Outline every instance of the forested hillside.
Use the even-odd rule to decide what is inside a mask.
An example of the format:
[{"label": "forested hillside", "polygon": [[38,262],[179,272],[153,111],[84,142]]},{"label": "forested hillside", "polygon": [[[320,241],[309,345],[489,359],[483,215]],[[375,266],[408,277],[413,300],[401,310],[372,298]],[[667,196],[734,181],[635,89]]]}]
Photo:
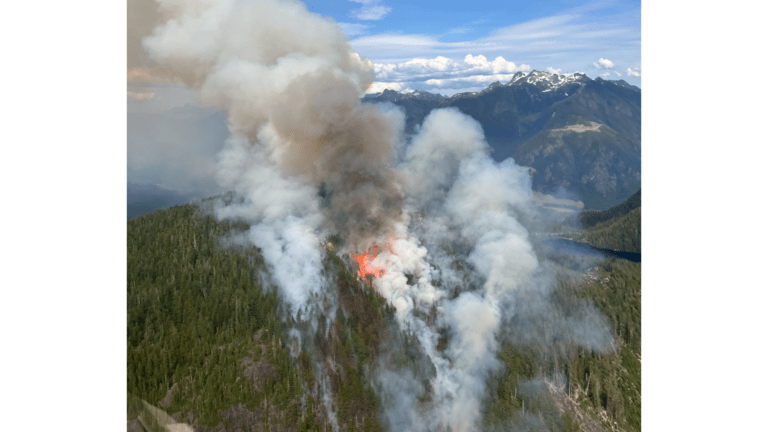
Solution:
[{"label": "forested hillside", "polygon": [[641,189],[637,189],[639,190],[636,192],[623,202],[606,210],[584,210],[579,216],[579,221],[585,229],[597,225],[598,223],[605,222],[611,219],[625,215],[629,213],[636,208],[641,207]]},{"label": "forested hillside", "polygon": [[202,217],[190,204],[139,217],[128,222],[128,390],[130,394],[167,409],[177,420],[200,426],[214,427],[225,419],[219,411],[233,406],[254,412],[267,423],[295,421],[296,409],[290,409],[301,394],[300,383],[307,379],[290,359],[280,322],[275,318],[279,307],[275,291],[263,290],[256,276],[258,270],[264,267],[256,250],[224,251],[217,244],[216,237],[243,228],[228,224],[217,224],[210,218]]},{"label": "forested hillside", "polygon": [[608,259],[584,279],[577,280],[561,278],[552,298],[555,308],[567,315],[585,303],[594,303],[612,327],[615,340],[612,350],[607,353],[595,353],[562,339],[546,347],[534,345],[516,346],[506,341],[499,356],[505,366],[504,371],[488,379],[489,393],[485,419],[488,430],[508,430],[525,424],[526,430],[573,431],[583,430],[592,431],[608,430],[641,431],[641,397],[640,264],[622,260]]},{"label": "forested hillside", "polygon": [[578,240],[587,243],[595,247],[615,251],[641,254],[641,191],[639,190],[623,203],[606,210],[600,211],[584,211],[579,216],[579,222],[586,228],[573,236]]},{"label": "forested hillside", "polygon": [[[335,421],[340,431],[397,430],[380,415],[384,402],[378,396],[376,375],[379,368],[416,370],[425,366],[425,355],[408,333],[397,328],[392,309],[368,284],[362,283],[336,253],[331,240],[326,250],[325,271],[334,282],[339,310],[333,315],[329,312],[318,321],[319,331],[310,331],[309,324],[279,319],[286,315],[276,290],[270,286],[266,267],[257,248],[223,248],[221,238],[248,228],[242,224],[216,221],[193,205],[184,205],[128,220],[127,341],[128,428],[143,429],[137,419],[141,400],[163,409],[177,422],[191,424],[196,431],[310,431],[330,431]],[[640,431],[640,264],[610,259],[584,279],[562,279],[553,295],[553,304],[567,313],[581,302],[593,302],[612,326],[617,339],[613,351],[599,355],[563,341],[549,348],[506,343],[498,355],[506,368],[488,379],[488,396],[485,406],[484,429],[509,431],[510,425],[555,431],[608,430],[613,423],[621,430]]]},{"label": "forested hillside", "polygon": [[589,244],[602,248],[617,251],[639,253],[641,252],[641,207],[637,207],[627,214],[598,224],[586,230],[586,239]]},{"label": "forested hillside", "polygon": [[[290,347],[297,342],[286,337],[284,324],[276,318],[283,314],[275,290],[263,284],[258,274],[265,270],[261,256],[256,249],[225,250],[217,244],[217,237],[245,228],[227,223],[217,223],[186,204],[128,221],[128,393],[164,408],[177,420],[191,424],[199,431],[222,425],[228,430],[244,429],[317,430],[327,427],[328,419],[319,399],[312,349],[292,357]],[[384,335],[384,317],[391,317],[391,312],[370,289],[366,292],[339,263],[339,259],[329,250],[328,264],[330,271],[339,271],[339,292],[342,300],[365,293],[369,299],[357,311],[353,301],[344,302],[356,315],[338,314],[329,339],[321,341],[315,351],[334,355],[343,372],[329,377],[339,416],[347,420],[342,429],[354,428],[355,421],[365,430],[382,430],[376,419],[376,400],[368,380],[363,380],[364,366],[372,362]]]}]

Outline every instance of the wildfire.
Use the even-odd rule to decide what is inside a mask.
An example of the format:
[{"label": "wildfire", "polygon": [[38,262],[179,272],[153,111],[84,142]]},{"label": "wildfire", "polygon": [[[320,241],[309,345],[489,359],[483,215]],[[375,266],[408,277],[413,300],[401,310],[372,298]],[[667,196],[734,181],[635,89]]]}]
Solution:
[{"label": "wildfire", "polygon": [[[386,267],[389,262],[388,261],[382,265],[377,265],[373,263],[382,248],[375,244],[370,251],[367,251],[363,254],[356,254],[352,253],[352,257],[358,262],[359,268],[358,274],[362,279],[366,280],[368,275],[378,278],[386,273]],[[390,237],[386,242],[389,253],[395,256],[394,247],[394,237]]]}]

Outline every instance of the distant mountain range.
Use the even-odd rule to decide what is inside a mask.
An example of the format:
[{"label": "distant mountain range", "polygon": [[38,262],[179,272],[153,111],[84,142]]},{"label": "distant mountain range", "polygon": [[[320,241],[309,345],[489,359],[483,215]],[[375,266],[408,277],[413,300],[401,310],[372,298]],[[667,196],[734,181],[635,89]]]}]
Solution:
[{"label": "distant mountain range", "polygon": [[158,185],[150,184],[138,184],[129,182],[127,185],[127,218],[130,219],[147,214],[151,213],[157,210],[166,208],[177,205],[182,205],[190,202],[193,197],[189,195],[182,194],[176,191]]},{"label": "distant mountain range", "polygon": [[641,182],[641,89],[622,80],[616,81],[593,79],[579,73],[567,75],[533,71],[527,74],[518,71],[506,85],[496,81],[483,91],[457,94],[451,98],[426,92],[400,93],[390,90],[365,96],[363,101],[370,103],[390,102],[405,109],[406,135],[412,135],[431,110],[438,108],[455,107],[479,122],[493,151],[492,155],[498,162],[512,156],[518,164],[532,168],[533,186],[536,191],[550,194],[563,189],[577,194],[587,209],[606,209],[623,201],[639,189]]}]

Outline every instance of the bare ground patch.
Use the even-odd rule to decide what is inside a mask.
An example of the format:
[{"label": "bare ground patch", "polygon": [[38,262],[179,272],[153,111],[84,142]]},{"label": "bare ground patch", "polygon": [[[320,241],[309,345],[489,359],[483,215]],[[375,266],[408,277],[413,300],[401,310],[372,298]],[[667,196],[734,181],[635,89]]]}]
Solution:
[{"label": "bare ground patch", "polygon": [[[545,380],[549,392],[557,408],[561,415],[568,411],[571,416],[579,425],[580,431],[585,432],[603,432],[605,429],[604,424],[610,425],[611,432],[624,432],[616,423],[610,420],[608,414],[603,409],[597,410],[590,407],[585,411],[579,402],[579,398],[586,398],[585,392],[580,388],[571,388],[567,389],[561,385],[551,382]],[[595,417],[601,418],[602,422],[597,420]]]},{"label": "bare ground patch", "polygon": [[599,131],[601,124],[595,122],[589,121],[590,125],[584,125],[580,124],[576,125],[570,125],[560,129],[552,129],[552,131],[572,131],[577,133],[581,133],[589,131]]}]

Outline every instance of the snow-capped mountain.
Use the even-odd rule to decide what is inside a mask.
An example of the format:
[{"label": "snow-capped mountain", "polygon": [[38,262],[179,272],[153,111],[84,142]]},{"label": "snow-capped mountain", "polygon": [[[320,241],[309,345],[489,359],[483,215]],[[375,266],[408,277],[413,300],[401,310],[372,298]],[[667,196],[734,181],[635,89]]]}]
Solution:
[{"label": "snow-capped mountain", "polygon": [[522,72],[517,72],[507,85],[521,85],[525,83],[533,85],[545,92],[557,90],[570,84],[574,84],[585,85],[590,79],[584,73],[562,74],[552,73],[534,70],[526,75]]}]

